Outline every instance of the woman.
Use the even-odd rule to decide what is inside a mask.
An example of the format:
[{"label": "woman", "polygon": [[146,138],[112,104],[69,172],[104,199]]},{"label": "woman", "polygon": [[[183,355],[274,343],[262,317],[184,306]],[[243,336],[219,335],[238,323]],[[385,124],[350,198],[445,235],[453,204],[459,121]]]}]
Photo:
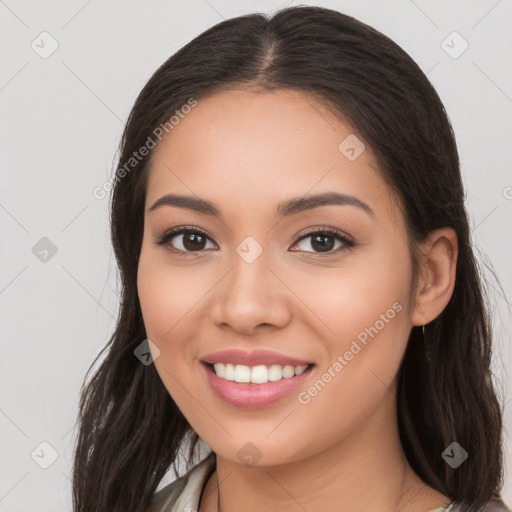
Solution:
[{"label": "woman", "polygon": [[[398,45],[369,26],[331,9],[293,6],[268,18],[256,14],[227,20],[201,34],[165,62],[141,91],[126,125],[112,195],[112,240],[121,275],[122,291],[119,319],[104,361],[82,393],[80,428],[74,463],[74,508],[78,511],[334,511],[510,511],[499,498],[502,475],[502,417],[490,374],[491,336],[481,282],[471,244],[454,134],[440,99],[422,71]],[[211,450],[208,456],[154,496],[159,482],[187,445],[189,467],[199,439]]]}]

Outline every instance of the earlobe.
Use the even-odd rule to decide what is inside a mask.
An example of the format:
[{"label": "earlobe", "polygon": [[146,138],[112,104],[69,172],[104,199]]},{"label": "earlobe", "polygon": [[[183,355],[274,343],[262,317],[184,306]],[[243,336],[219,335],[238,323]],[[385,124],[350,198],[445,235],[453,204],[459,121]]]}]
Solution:
[{"label": "earlobe", "polygon": [[415,305],[413,309],[411,321],[412,325],[424,325],[432,321],[444,310],[452,295],[456,277],[456,267],[458,251],[457,235],[452,228],[446,227],[433,231],[422,245],[420,260],[420,271],[416,290]]}]

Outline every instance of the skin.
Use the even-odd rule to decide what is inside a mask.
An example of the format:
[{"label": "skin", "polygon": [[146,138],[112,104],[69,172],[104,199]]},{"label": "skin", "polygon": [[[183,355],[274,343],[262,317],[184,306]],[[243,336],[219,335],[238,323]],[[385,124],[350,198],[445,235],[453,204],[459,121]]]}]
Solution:
[{"label": "skin", "polygon": [[[217,476],[220,483],[221,512],[266,510],[360,512],[424,512],[450,503],[450,499],[424,484],[408,465],[399,439],[396,418],[396,378],[412,326],[426,324],[440,314],[448,302],[454,287],[458,240],[450,228],[437,231],[422,245],[419,278],[414,281],[403,216],[395,198],[380,176],[369,145],[355,161],[349,161],[337,147],[354,129],[336,118],[314,99],[296,91],[259,92],[239,89],[203,99],[162,141],[154,151],[147,191],[144,235],[138,272],[138,289],[147,335],[161,351],[154,364],[166,388],[195,431],[217,455],[217,467],[202,496],[199,512],[217,512]],[[301,390],[307,390],[351,345],[353,340],[397,302],[403,307],[308,404],[299,403],[296,392],[273,405],[261,409],[243,410],[224,403],[210,388],[198,360],[211,352],[232,348],[272,350],[317,364]],[[330,191],[353,195],[371,207],[374,215],[352,205],[329,205],[276,220],[276,204],[290,198]],[[222,211],[222,219],[170,205],[148,212],[160,196],[170,193],[198,196],[214,203]],[[154,244],[167,229],[191,225],[209,234],[201,252],[173,253],[169,248],[186,250],[180,234],[163,246]],[[311,237],[299,241],[306,228],[328,226],[347,234],[358,244],[352,249],[334,240],[328,255],[314,247]],[[264,250],[250,265],[235,250],[248,235],[253,237]],[[253,467],[244,465],[236,453],[250,441],[262,455]]]}]

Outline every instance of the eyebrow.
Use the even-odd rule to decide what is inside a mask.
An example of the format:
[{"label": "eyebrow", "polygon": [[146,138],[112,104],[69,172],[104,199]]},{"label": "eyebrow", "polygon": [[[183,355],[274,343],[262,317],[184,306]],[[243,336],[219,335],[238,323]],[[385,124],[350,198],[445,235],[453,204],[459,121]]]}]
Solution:
[{"label": "eyebrow", "polygon": [[[373,217],[376,217],[373,211],[366,203],[354,196],[333,192],[327,192],[318,194],[293,198],[279,203],[276,209],[276,214],[278,218],[289,216],[302,212],[324,206],[335,205],[347,205],[356,207],[361,209]],[[192,210],[204,214],[220,218],[222,215],[220,209],[209,201],[204,199],[190,196],[171,194],[166,194],[155,202],[148,211],[148,213],[164,206],[173,206]]]}]

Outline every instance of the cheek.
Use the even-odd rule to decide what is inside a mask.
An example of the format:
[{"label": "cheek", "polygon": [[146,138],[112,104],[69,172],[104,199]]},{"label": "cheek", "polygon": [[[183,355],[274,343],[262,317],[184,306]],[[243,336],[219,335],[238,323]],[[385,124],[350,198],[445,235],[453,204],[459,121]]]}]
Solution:
[{"label": "cheek", "polygon": [[167,391],[180,408],[186,403],[187,397],[183,395],[183,387],[187,380],[185,358],[190,357],[187,348],[187,336],[183,331],[192,305],[197,302],[197,297],[189,280],[177,268],[171,271],[160,256],[143,249],[140,257],[137,278],[138,295],[147,336],[158,348],[160,352],[154,361],[155,367]]},{"label": "cheek", "polygon": [[137,279],[138,294],[146,330],[149,338],[153,337],[162,344],[164,349],[167,341],[171,340],[177,344],[183,337],[183,332],[179,337],[177,334],[189,320],[189,315],[193,316],[194,306],[199,303],[201,298],[208,291],[208,281],[196,278],[191,280],[190,272],[175,265],[171,267],[160,254],[147,254],[142,250],[139,265]]},{"label": "cheek", "polygon": [[[317,375],[308,388],[303,389],[298,398],[299,410],[295,417],[295,428],[299,430],[321,432],[325,447],[372,420],[373,414],[378,408],[392,408],[394,404],[393,386],[407,342],[409,329],[407,295],[409,281],[395,270],[393,280],[389,275],[381,279],[379,273],[367,272],[355,273],[337,282],[330,282],[321,295],[324,302],[323,319],[335,333],[322,340],[327,353],[319,366]],[[311,440],[307,449],[315,450],[315,441]],[[325,297],[330,294],[332,302]]]},{"label": "cheek", "polygon": [[197,336],[200,323],[204,317],[203,307],[205,297],[218,279],[206,265],[203,269],[185,264],[179,265],[175,263],[171,265],[161,253],[151,248],[146,251],[143,247],[139,261],[137,280],[138,294],[147,337],[158,347],[160,354],[153,362],[165,386],[173,398],[180,406],[190,400],[190,396],[183,392],[183,386],[190,387],[191,373],[191,364],[197,364],[198,346],[193,341]]},{"label": "cheek", "polygon": [[[316,343],[321,343],[325,354],[318,372],[323,376],[319,387],[324,383],[330,389],[326,392],[322,391],[316,401],[320,410],[334,401],[352,403],[350,409],[355,415],[354,403],[374,400],[391,384],[399,368],[401,359],[406,348],[410,326],[409,318],[410,306],[409,292],[412,275],[412,265],[406,246],[399,250],[384,246],[381,250],[361,252],[348,259],[345,267],[333,270],[328,279],[325,278],[325,269],[319,269],[316,273],[309,273],[302,292],[326,328],[321,331],[327,333]],[[316,394],[314,389],[306,393],[305,402]]]},{"label": "cheek", "polygon": [[374,249],[351,253],[338,267],[328,268],[311,265],[307,272],[302,269],[289,270],[288,283],[294,283],[293,287],[315,315],[317,324],[325,336],[323,340],[329,342],[330,352],[342,350],[361,332],[364,339],[365,329],[370,328],[377,323],[377,329],[382,332],[401,331],[403,326],[408,324],[409,297],[412,274],[412,267],[407,248],[380,247],[376,245]]}]

